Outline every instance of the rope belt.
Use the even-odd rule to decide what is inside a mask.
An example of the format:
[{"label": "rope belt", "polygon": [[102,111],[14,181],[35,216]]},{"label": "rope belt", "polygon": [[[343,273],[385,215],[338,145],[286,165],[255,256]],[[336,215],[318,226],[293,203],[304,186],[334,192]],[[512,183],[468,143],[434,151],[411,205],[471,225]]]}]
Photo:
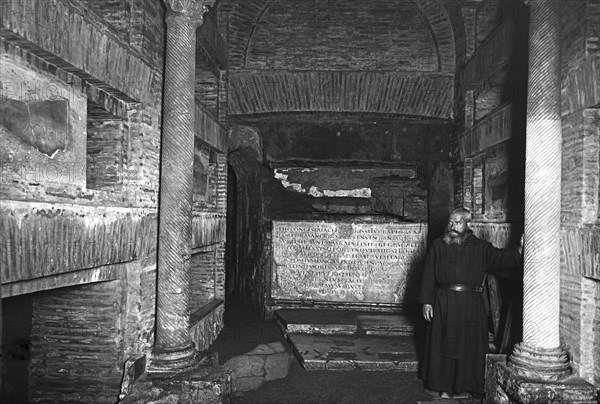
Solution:
[{"label": "rope belt", "polygon": [[481,286],[474,287],[464,284],[449,284],[437,283],[436,281],[435,287],[439,289],[442,289],[455,291],[460,292],[471,292],[482,293],[483,291],[483,286],[479,285]]}]

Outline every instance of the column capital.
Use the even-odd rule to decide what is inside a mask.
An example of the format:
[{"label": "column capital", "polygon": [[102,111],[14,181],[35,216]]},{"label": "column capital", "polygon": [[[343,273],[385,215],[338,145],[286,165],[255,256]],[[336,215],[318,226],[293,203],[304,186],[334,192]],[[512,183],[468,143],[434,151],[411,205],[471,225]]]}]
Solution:
[{"label": "column capital", "polygon": [[164,0],[167,7],[169,16],[178,16],[189,17],[199,25],[201,25],[203,20],[203,16],[210,8],[214,4],[216,0]]}]

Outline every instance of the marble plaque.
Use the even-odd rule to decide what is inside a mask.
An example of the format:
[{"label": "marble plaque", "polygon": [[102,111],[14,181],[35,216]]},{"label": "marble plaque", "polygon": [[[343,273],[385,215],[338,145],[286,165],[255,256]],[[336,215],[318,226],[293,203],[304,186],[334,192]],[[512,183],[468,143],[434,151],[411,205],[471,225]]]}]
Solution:
[{"label": "marble plaque", "polygon": [[423,223],[376,223],[317,221],[273,221],[273,256],[271,297],[279,299],[323,300],[336,302],[367,303],[392,303],[407,304],[416,303],[416,299],[426,247],[427,224]]}]

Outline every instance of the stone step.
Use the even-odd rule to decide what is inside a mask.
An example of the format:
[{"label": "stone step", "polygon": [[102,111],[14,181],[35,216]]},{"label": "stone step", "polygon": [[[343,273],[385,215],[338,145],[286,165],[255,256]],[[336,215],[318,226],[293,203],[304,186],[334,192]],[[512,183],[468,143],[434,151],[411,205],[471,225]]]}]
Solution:
[{"label": "stone step", "polygon": [[383,314],[363,314],[356,316],[358,325],[358,327],[368,335],[393,336],[409,336],[414,334],[414,325],[410,318],[405,315]]},{"label": "stone step", "polygon": [[433,401],[417,401],[417,404],[433,404],[431,403],[440,404],[444,403],[449,404],[481,404],[483,399],[477,399],[466,393],[455,394],[452,398],[444,398],[440,397],[439,392],[426,389],[424,390],[432,397]]},{"label": "stone step", "polygon": [[358,326],[355,313],[347,311],[335,310],[290,309],[281,309],[274,312],[274,318],[278,323],[284,332],[291,333],[317,334],[338,335],[349,335],[354,334],[358,331]]},{"label": "stone step", "polygon": [[287,333],[288,341],[299,361],[306,370],[353,370],[378,371],[404,371],[413,372],[417,370],[418,364],[415,344],[412,337],[391,337],[356,335],[327,335],[295,333]]}]

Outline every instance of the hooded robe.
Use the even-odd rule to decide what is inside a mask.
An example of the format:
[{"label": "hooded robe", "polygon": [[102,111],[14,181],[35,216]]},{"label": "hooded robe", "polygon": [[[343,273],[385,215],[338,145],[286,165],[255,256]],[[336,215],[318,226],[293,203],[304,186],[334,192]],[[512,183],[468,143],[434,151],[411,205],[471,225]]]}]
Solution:
[{"label": "hooded robe", "polygon": [[488,325],[483,294],[473,291],[456,291],[438,288],[435,283],[448,284],[464,284],[475,288],[482,285],[487,272],[503,268],[519,268],[521,264],[521,255],[517,247],[508,249],[498,249],[488,242],[477,238],[468,230],[462,245],[446,244],[441,237],[434,241],[427,254],[419,297],[419,303],[433,305],[433,319],[427,326],[426,341],[420,377],[426,380],[426,386],[434,390],[452,392],[463,392],[468,391],[480,394],[484,394],[485,356],[489,349],[488,342]]}]

